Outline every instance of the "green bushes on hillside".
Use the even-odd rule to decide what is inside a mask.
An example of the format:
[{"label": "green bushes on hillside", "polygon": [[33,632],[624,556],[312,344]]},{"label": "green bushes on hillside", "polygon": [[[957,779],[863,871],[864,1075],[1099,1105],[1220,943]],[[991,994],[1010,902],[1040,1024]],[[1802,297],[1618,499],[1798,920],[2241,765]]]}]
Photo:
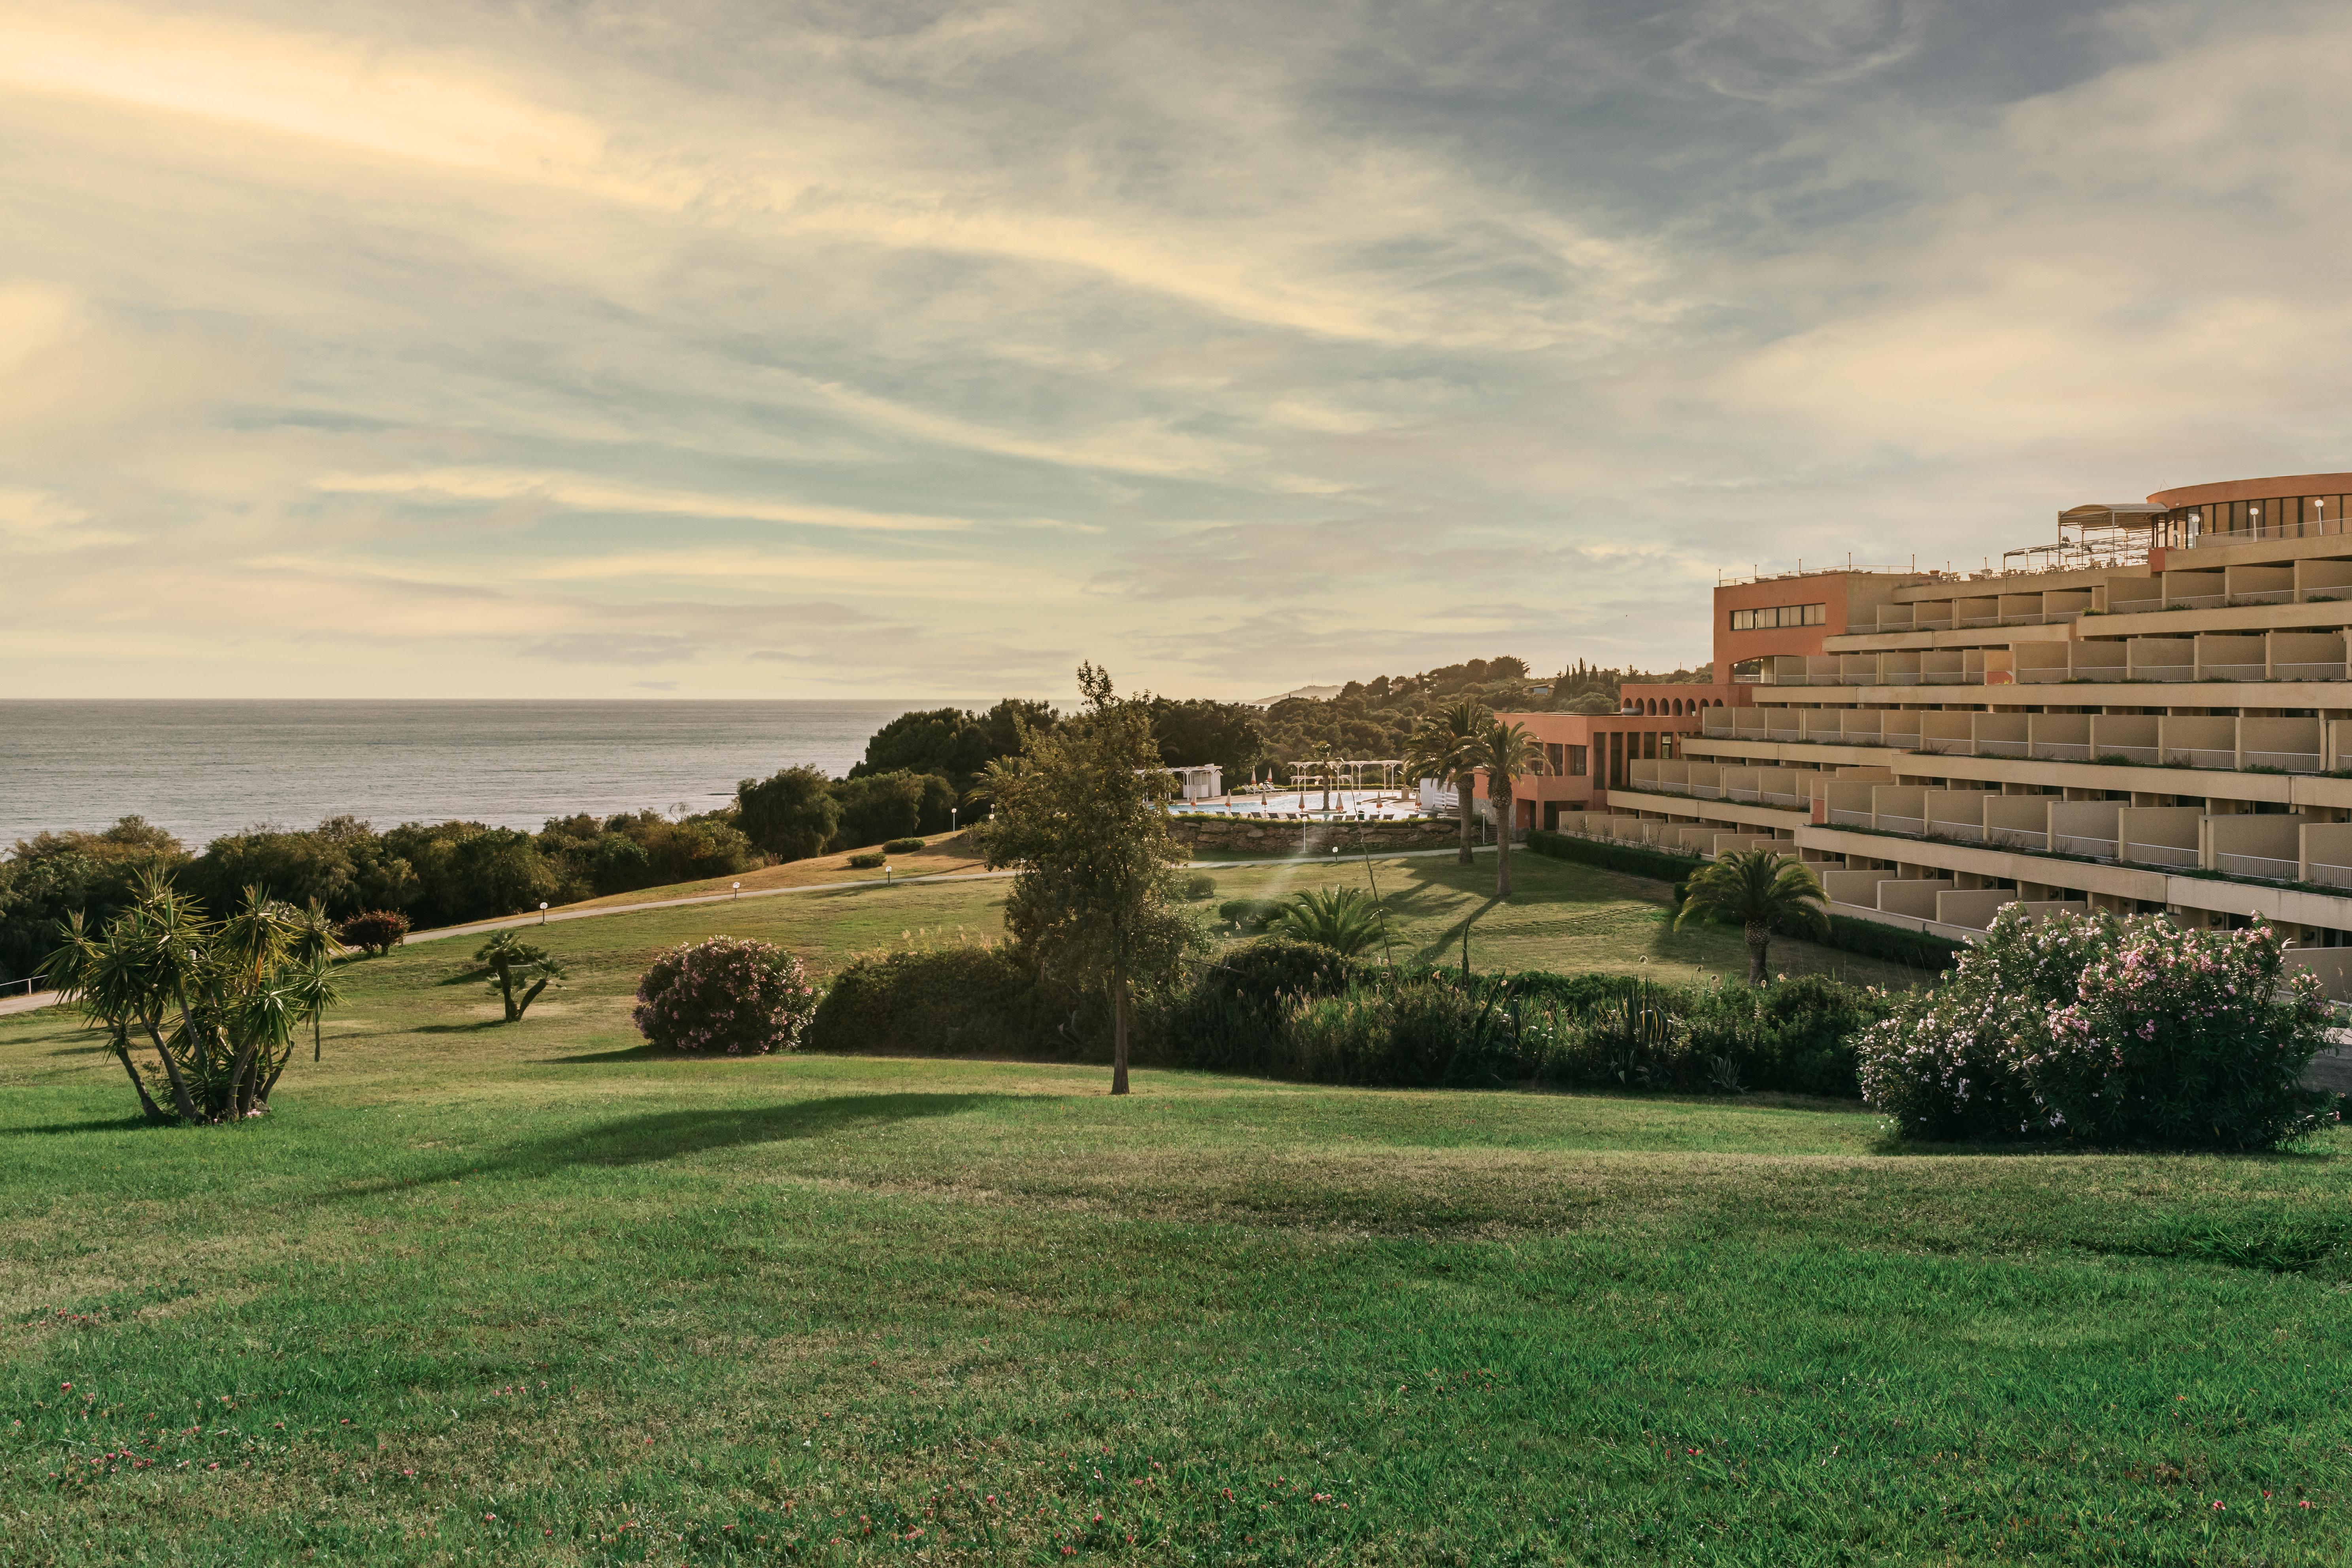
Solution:
[{"label": "green bushes on hillside", "polygon": [[[1356,1085],[1477,1087],[1513,1083],[1690,1089],[1763,1089],[1850,1099],[1858,1092],[1853,1041],[1887,1013],[1892,1000],[1878,991],[1814,975],[1770,986],[1659,986],[1624,976],[1527,973],[1465,979],[1450,971],[1391,972],[1308,943],[1269,938],[1228,950],[1177,987],[1140,1001],[1135,1059],[1151,1065]],[[1004,949],[961,949],[860,960],[838,976],[812,1028],[811,1049],[1100,1059],[1107,1050],[1100,1004],[1033,978]]]}]

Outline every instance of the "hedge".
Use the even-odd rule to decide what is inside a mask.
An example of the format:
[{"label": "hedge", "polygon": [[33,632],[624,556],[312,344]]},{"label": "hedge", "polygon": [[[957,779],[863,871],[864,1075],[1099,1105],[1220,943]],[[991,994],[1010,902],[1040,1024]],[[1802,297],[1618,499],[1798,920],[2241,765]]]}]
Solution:
[{"label": "hedge", "polygon": [[1649,879],[1679,885],[1705,863],[1699,858],[1636,846],[1592,840],[1547,830],[1533,830],[1528,835],[1527,847],[1533,852],[1555,858],[1580,862]]}]

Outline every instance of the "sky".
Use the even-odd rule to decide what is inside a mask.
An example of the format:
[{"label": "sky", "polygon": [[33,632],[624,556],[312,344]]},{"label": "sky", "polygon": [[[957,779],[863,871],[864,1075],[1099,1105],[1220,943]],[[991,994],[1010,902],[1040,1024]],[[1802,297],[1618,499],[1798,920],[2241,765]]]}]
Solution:
[{"label": "sky", "polygon": [[2058,509],[2215,479],[2352,469],[2352,116],[2344,111],[2352,6],[1986,0],[1629,0],[1588,4],[793,4],[790,0],[131,5],[0,0],[0,691],[15,697],[1066,697],[1081,658],[1130,687],[1232,699],[1496,655],[1661,668],[1704,659],[1717,574],[1834,563],[1969,564],[2053,536]]}]

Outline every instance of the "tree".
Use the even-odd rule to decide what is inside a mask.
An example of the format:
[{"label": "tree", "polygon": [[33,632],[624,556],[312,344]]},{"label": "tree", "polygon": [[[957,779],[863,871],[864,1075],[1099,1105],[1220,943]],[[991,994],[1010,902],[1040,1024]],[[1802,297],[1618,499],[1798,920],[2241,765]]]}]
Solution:
[{"label": "tree", "polygon": [[1034,732],[1052,729],[1058,718],[1048,703],[1007,699],[982,713],[949,708],[905,713],[888,722],[869,740],[864,759],[849,771],[850,781],[889,773],[933,773],[943,777],[959,796],[970,791],[992,761],[1019,753],[1023,726]]},{"label": "tree", "polygon": [[1428,777],[1456,791],[1460,838],[1458,863],[1467,867],[1473,860],[1473,827],[1475,772],[1475,741],[1492,721],[1492,712],[1478,704],[1467,700],[1455,703],[1423,723],[1407,743],[1406,773],[1414,779]]},{"label": "tree", "polygon": [[784,768],[765,780],[744,779],[738,786],[738,827],[762,851],[782,861],[807,858],[824,852],[841,824],[841,805],[832,793],[832,783],[823,771],[807,765]]},{"label": "tree", "polygon": [[1360,888],[1347,887],[1325,889],[1307,889],[1296,894],[1268,925],[1269,931],[1351,957],[1382,941],[1388,931],[1388,912],[1380,900]]},{"label": "tree", "polygon": [[362,949],[374,956],[381,956],[402,943],[410,928],[408,917],[399,911],[378,910],[358,913],[342,921],[337,929],[339,937],[345,944]]},{"label": "tree", "polygon": [[[521,940],[509,930],[495,933],[474,955],[476,962],[482,964],[489,976],[489,991],[502,1000],[506,1023],[519,1022],[530,1005],[551,982],[566,976],[562,963],[542,949]],[[518,1001],[515,989],[519,980],[528,980],[536,975]]]},{"label": "tree", "polygon": [[303,1016],[314,1028],[314,1064],[321,1058],[323,1013],[341,998],[332,963],[341,947],[339,933],[321,901],[314,897],[305,908],[290,916],[291,935],[289,950],[296,966],[295,991]]},{"label": "tree", "polygon": [[1677,931],[1691,918],[1716,919],[1743,926],[1749,957],[1749,984],[1761,986],[1769,977],[1769,942],[1774,931],[1827,932],[1826,894],[1815,873],[1802,862],[1766,848],[1728,852],[1691,877],[1675,926]]},{"label": "tree", "polygon": [[293,1028],[302,1011],[292,911],[249,888],[238,914],[210,921],[196,900],[173,888],[160,869],[150,869],[132,903],[93,937],[81,918],[69,920],[65,942],[47,961],[59,988],[109,1039],[110,1053],[121,1062],[151,1121],[171,1120],[153,1096],[131,1047],[134,1033],[153,1049],[174,1113],[189,1122],[216,1122],[261,1114],[293,1048]]},{"label": "tree", "polygon": [[1117,698],[1108,674],[1087,663],[1077,671],[1086,707],[1048,731],[1024,731],[1021,758],[991,763],[986,785],[996,813],[985,840],[990,866],[1018,868],[1008,900],[1007,923],[1018,951],[1045,969],[1061,969],[1106,986],[1112,1014],[1114,1096],[1129,1092],[1128,1055],[1134,989],[1164,983],[1204,940],[1194,921],[1181,910],[1174,870],[1185,858],[1170,833],[1165,805],[1175,785],[1163,769],[1145,700]]},{"label": "tree", "polygon": [[898,772],[851,778],[832,786],[841,805],[841,820],[831,847],[837,849],[860,847],[945,828],[954,795],[947,781],[936,775]]},{"label": "tree", "polygon": [[1180,767],[1217,764],[1229,787],[1244,779],[1268,754],[1257,709],[1251,705],[1202,700],[1178,700],[1158,697],[1150,701],[1154,735],[1167,765]]},{"label": "tree", "polygon": [[1519,777],[1542,766],[1543,751],[1522,724],[1493,721],[1475,738],[1470,752],[1474,767],[1486,775],[1489,797],[1498,824],[1497,898],[1507,898],[1511,891],[1512,834],[1516,826],[1514,785]]}]

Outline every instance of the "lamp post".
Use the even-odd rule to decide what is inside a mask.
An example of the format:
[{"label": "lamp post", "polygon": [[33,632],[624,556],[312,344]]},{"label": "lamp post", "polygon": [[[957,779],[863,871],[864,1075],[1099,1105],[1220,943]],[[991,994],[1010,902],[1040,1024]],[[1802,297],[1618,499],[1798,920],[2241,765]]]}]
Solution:
[{"label": "lamp post", "polygon": [[741,884],[739,879],[731,884],[734,899],[740,900]]},{"label": "lamp post", "polygon": [[541,900],[539,905],[540,914],[540,924],[544,925],[547,920],[546,912],[549,906],[547,900]]}]

